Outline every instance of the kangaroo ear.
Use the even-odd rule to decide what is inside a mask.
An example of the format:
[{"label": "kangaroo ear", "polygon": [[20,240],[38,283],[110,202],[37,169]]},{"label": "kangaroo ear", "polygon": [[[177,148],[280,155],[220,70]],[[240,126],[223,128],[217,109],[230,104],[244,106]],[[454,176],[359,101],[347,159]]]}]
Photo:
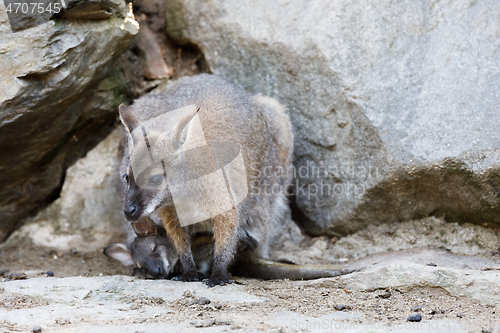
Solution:
[{"label": "kangaroo ear", "polygon": [[119,107],[119,113],[120,119],[124,125],[125,125],[131,135],[132,131],[139,126],[140,126],[140,122],[128,107],[123,104],[122,103]]},{"label": "kangaroo ear", "polygon": [[154,222],[148,217],[145,217],[136,222],[132,222],[132,227],[135,232],[137,236],[141,237],[148,236],[154,236],[158,234],[158,229]]},{"label": "kangaroo ear", "polygon": [[130,251],[125,244],[120,243],[118,244],[112,244],[103,249],[103,253],[108,257],[116,259],[126,266],[131,266],[135,264],[132,258],[131,252]]},{"label": "kangaroo ear", "polygon": [[186,141],[188,128],[190,123],[194,117],[198,114],[200,108],[197,108],[196,112],[195,112],[191,115],[187,114],[177,125],[175,128],[169,135],[173,145],[174,149],[177,149]]}]

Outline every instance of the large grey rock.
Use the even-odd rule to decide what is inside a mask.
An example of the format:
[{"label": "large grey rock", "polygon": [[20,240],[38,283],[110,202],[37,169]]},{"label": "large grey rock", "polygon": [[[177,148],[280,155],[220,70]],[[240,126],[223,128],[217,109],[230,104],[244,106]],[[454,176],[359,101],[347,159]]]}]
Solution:
[{"label": "large grey rock", "polygon": [[465,297],[494,306],[500,306],[500,286],[498,282],[500,275],[500,268],[495,260],[476,257],[455,255],[442,251],[430,249],[418,249],[407,251],[385,253],[367,257],[352,263],[353,267],[366,267],[362,271],[349,274],[333,279],[329,278],[296,283],[302,285],[320,285],[338,288],[346,288],[347,290],[370,291],[389,288],[403,292],[428,288],[441,288],[454,297]]},{"label": "large grey rock", "polygon": [[498,18],[500,10],[497,0],[423,1],[377,1],[359,0],[271,1],[259,0],[248,3],[232,0],[200,3],[194,0],[174,0],[169,2],[167,17],[168,31],[177,41],[195,43],[202,50],[213,73],[239,83],[249,90],[273,96],[288,106],[295,129],[297,179],[295,185],[297,213],[307,232],[315,234],[345,235],[375,223],[408,220],[433,215],[442,216],[449,220],[500,224],[500,152],[500,114],[497,109],[500,104],[500,50]]},{"label": "large grey rock", "polygon": [[137,24],[129,14],[124,0],[99,0],[95,1],[67,1],[68,10],[64,16],[16,33],[11,32],[9,22],[4,10],[0,10],[0,167],[0,241],[4,239],[22,223],[22,219],[45,205],[56,197],[60,189],[66,168],[111,131],[109,125],[115,121],[117,105],[124,99],[124,82],[120,81],[119,71],[113,71],[114,60],[132,43],[133,37],[137,32]]}]

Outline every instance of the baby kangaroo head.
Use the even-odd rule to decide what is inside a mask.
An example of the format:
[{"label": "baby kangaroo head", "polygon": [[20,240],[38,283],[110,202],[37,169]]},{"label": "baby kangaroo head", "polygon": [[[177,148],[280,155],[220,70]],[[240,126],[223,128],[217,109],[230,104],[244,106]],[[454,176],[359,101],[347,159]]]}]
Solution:
[{"label": "baby kangaroo head", "polygon": [[133,260],[137,267],[145,269],[149,274],[155,278],[168,278],[174,274],[178,261],[178,257],[176,252],[169,240],[166,236],[150,236],[146,237],[137,237],[131,245],[130,250]]},{"label": "baby kangaroo head", "polygon": [[161,206],[172,204],[172,196],[169,189],[169,183],[176,175],[176,170],[180,168],[173,167],[182,164],[183,156],[183,144],[187,141],[190,125],[197,112],[194,105],[182,113],[168,112],[164,114],[142,122],[126,106],[120,105],[120,119],[127,129],[129,140],[127,162],[128,160],[127,171],[122,177],[127,183],[123,209],[126,218],[130,221],[138,221],[141,217],[149,215]]},{"label": "baby kangaroo head", "polygon": [[171,245],[167,237],[163,236],[149,236],[145,237],[136,237],[129,248],[124,243],[112,244],[105,248],[103,252],[107,256],[115,259],[127,266],[136,267],[145,271],[154,278],[168,278],[175,274],[176,269],[178,269],[178,257],[174,249]]},{"label": "baby kangaroo head", "polygon": [[176,273],[179,268],[178,262],[179,260],[177,253],[170,241],[164,233],[161,228],[157,227],[150,218],[144,218],[139,221],[132,224],[137,236],[128,248],[125,244],[112,244],[104,249],[104,255],[118,260],[127,266],[134,266],[145,271],[154,278],[167,278]]}]

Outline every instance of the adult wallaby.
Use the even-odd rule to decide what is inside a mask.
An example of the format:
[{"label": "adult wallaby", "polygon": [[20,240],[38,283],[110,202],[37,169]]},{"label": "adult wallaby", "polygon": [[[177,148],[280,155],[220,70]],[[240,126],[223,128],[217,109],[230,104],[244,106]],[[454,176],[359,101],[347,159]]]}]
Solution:
[{"label": "adult wallaby", "polygon": [[235,257],[239,244],[250,250],[254,258],[266,258],[268,249],[268,232],[270,224],[279,224],[287,209],[286,190],[291,178],[290,174],[293,143],[291,124],[284,107],[272,98],[259,95],[252,96],[240,88],[216,76],[210,75],[201,75],[180,79],[161,93],[148,95],[136,100],[130,108],[120,105],[120,118],[128,131],[128,143],[123,163],[124,174],[123,179],[127,182],[123,211],[128,221],[136,221],[148,216],[163,226],[181,264],[183,273],[173,279],[184,281],[195,281],[199,279],[191,247],[192,236],[203,234],[213,235],[213,260],[211,276],[205,281],[208,286],[223,285],[231,282],[228,276],[228,268]]}]

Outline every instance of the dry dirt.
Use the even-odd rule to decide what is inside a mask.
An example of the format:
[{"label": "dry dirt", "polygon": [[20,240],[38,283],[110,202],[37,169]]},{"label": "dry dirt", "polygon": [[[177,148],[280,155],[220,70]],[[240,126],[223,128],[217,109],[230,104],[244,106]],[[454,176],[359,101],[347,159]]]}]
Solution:
[{"label": "dry dirt", "polygon": [[[187,290],[183,296],[173,301],[165,301],[160,295],[153,297],[127,297],[122,301],[130,306],[130,310],[140,310],[152,307],[164,310],[162,314],[140,319],[138,324],[170,323],[188,323],[193,331],[209,327],[224,331],[282,331],[286,332],[303,331],[321,332],[338,331],[360,332],[400,330],[406,332],[500,332],[500,315],[498,307],[463,296],[452,295],[444,289],[425,286],[358,291],[336,287],[335,279],[308,281],[265,281],[236,277],[236,283],[248,294],[266,299],[268,301],[239,303],[208,301]],[[33,246],[18,247],[14,246],[0,250],[0,269],[5,276],[0,284],[0,308],[11,310],[49,305],[50,301],[42,300],[4,291],[2,287],[9,283],[7,268],[10,272],[24,273],[29,277],[47,277],[47,271],[53,272],[55,277],[88,276],[131,275],[130,271],[116,262],[104,256],[101,251],[83,254],[77,253],[60,253]],[[288,260],[295,258],[297,262],[307,260],[312,263],[324,262],[324,258],[342,255],[334,241],[324,238],[314,239],[305,236],[297,245],[285,244],[289,251]],[[108,325],[137,324],[138,319],[127,319],[127,313],[124,309],[119,319],[101,323]],[[484,253],[474,258],[496,262],[500,268],[500,254],[485,249]],[[24,327],[14,325],[10,322],[0,323],[0,331],[23,331]],[[385,255],[364,258],[366,266],[380,262]],[[419,323],[409,323],[406,318],[419,312],[423,320]],[[64,322],[65,318],[59,318],[54,325],[70,328],[72,324]],[[347,258],[338,258],[340,262],[350,262],[355,264],[359,261]],[[349,239],[355,239],[360,235],[352,235]],[[284,253],[276,250],[275,256]],[[268,320],[272,314],[274,322]]]}]

